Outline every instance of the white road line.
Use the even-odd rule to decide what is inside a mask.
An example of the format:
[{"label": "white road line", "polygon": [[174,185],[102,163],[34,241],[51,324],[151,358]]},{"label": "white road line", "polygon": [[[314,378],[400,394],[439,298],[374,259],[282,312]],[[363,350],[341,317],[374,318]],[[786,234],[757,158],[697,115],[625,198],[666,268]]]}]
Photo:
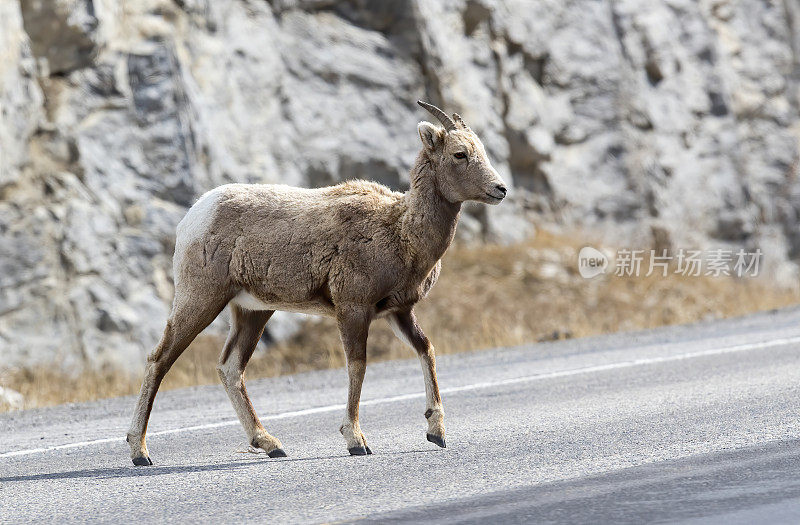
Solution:
[{"label": "white road line", "polygon": [[[482,382],[442,389],[441,394],[450,394],[535,381],[608,371],[689,359],[783,346],[800,343],[800,336],[796,336],[761,342],[743,344],[720,348],[659,357],[643,358],[536,374],[501,380]],[[0,454],[0,458],[29,455],[67,449],[78,448],[107,443],[124,442],[124,437],[115,437],[70,443],[61,445],[8,452]],[[330,405],[275,414],[262,417],[262,422],[344,410],[345,404]],[[227,420],[220,422],[184,427],[148,433],[148,437],[239,425],[239,420]],[[361,401],[361,406],[369,406],[425,398],[424,391]]]}]

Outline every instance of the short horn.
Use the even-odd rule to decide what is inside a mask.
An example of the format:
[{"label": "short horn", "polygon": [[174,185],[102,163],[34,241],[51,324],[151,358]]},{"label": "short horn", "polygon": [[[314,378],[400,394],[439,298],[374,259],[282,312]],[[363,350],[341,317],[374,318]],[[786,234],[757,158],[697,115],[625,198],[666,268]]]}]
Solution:
[{"label": "short horn", "polygon": [[443,111],[439,108],[431,104],[418,100],[417,103],[428,111],[433,115],[440,121],[447,131],[451,131],[456,130],[456,125],[454,121]]},{"label": "short horn", "polygon": [[453,113],[453,118],[456,124],[465,130],[470,130],[469,126],[465,123],[463,119],[458,113]]}]

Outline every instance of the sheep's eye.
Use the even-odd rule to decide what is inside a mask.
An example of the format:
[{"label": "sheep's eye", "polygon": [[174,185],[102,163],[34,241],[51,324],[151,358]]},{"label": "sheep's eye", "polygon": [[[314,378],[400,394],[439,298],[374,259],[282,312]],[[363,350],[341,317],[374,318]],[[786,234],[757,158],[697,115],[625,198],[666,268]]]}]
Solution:
[{"label": "sheep's eye", "polygon": [[454,152],[454,157],[458,159],[465,159],[467,158],[467,154],[463,152],[456,152],[455,154]]}]

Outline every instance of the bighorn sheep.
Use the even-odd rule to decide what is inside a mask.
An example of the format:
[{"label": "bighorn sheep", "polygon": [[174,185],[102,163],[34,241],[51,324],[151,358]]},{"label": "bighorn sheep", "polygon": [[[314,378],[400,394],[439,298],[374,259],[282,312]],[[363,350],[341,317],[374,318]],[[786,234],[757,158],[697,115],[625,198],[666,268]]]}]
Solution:
[{"label": "bighorn sheep", "polygon": [[496,205],[506,196],[506,185],[490,164],[481,141],[456,113],[451,118],[436,106],[419,101],[445,128],[421,121],[417,127],[423,147],[410,174],[410,190],[403,194],[376,183],[358,180],[316,190],[264,184],[228,184],[207,192],[191,208],[178,225],[174,261],[175,298],[163,335],[155,350],[148,356],[145,376],[127,439],[134,465],[152,465],[144,438],[154,398],[164,375],[193,339],[230,304],[231,328],[219,360],[217,371],[252,445],[266,451],[270,457],[285,457],[281,442],[267,432],[258,419],[245,388],[244,371],[267,322],[276,309],[328,315],[337,319],[346,357],[349,386],[346,415],[340,429],[351,455],[372,454],[359,424],[359,402],[365,370],[368,327],[373,319],[386,316],[397,336],[416,351],[422,365],[426,394],[427,440],[445,448],[444,412],[437,383],[434,348],[418,325],[412,307],[429,292],[440,274],[441,258],[453,239],[462,203],[468,199]]}]

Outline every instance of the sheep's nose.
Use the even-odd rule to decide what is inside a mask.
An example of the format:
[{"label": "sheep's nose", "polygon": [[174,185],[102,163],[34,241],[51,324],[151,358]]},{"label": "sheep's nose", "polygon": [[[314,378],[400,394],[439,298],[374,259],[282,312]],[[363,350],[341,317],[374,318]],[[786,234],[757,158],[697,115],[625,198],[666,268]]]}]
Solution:
[{"label": "sheep's nose", "polygon": [[497,190],[501,192],[504,196],[507,194],[507,188],[502,184],[497,184],[496,187]]}]

